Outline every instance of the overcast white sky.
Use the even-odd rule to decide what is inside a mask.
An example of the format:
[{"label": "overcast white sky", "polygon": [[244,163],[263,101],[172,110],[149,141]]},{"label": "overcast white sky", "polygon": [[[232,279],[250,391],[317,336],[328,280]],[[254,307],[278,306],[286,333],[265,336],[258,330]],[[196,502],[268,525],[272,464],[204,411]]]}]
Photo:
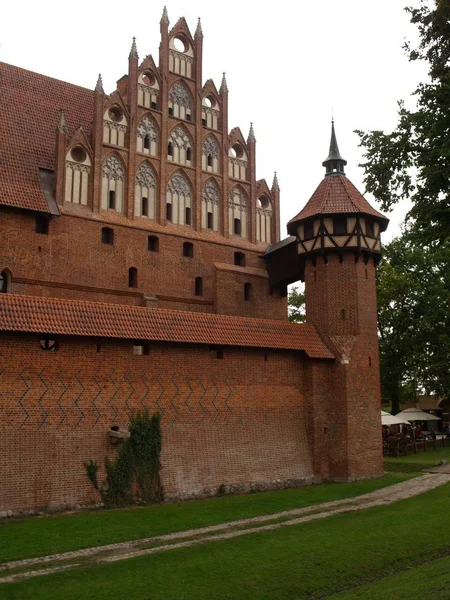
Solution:
[{"label": "overcast white sky", "polygon": [[[286,236],[285,223],[301,209],[322,179],[324,170],[321,164],[328,154],[331,114],[333,110],[341,155],[348,161],[347,176],[364,193],[363,170],[357,166],[363,157],[353,130],[391,129],[396,125],[397,100],[408,98],[418,82],[425,77],[424,66],[409,63],[401,47],[406,39],[416,39],[416,32],[403,9],[409,0],[307,0],[268,2],[251,2],[232,0],[222,3],[200,0],[166,0],[171,27],[184,15],[193,33],[200,15],[204,34],[203,81],[213,78],[218,88],[225,70],[229,89],[229,127],[240,126],[246,138],[252,120],[257,141],[257,178],[266,178],[270,186],[276,169],[281,187],[281,235]],[[158,63],[159,25],[163,3],[129,0],[125,3],[80,0],[76,3],[47,0],[24,0],[3,5],[0,26],[0,60],[82,86],[93,89],[98,73],[102,73],[105,91],[111,94],[117,80],[126,73],[132,37],[136,36],[140,59],[151,53]],[[407,207],[400,207],[390,216],[392,223],[384,237],[385,242],[399,232],[398,224]]]}]

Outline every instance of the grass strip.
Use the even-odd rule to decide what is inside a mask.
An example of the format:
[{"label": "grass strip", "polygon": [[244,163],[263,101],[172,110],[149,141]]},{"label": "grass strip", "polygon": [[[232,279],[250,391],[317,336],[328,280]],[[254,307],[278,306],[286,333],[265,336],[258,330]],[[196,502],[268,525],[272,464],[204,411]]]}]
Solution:
[{"label": "grass strip", "polygon": [[88,567],[1,586],[2,600],[48,600],[107,600],[118,595],[131,600],[255,600],[319,599],[399,573],[450,552],[450,541],[448,537],[448,509],[450,498],[450,483],[428,493],[389,505],[336,516],[262,533],[180,549],[106,565]]},{"label": "grass strip", "polygon": [[450,555],[431,561],[426,564],[414,567],[410,567],[400,573],[389,577],[385,577],[376,582],[358,587],[328,598],[334,600],[355,600],[359,599],[368,600],[389,600],[393,598],[397,600],[421,600],[425,598],[433,598],[433,600],[447,600],[450,596]]},{"label": "grass strip", "polygon": [[377,480],[340,484],[333,483],[307,486],[301,488],[229,497],[127,509],[93,511],[76,514],[3,521],[0,525],[0,563],[34,557],[154,536],[170,533],[298,508],[339,499],[351,498],[409,479],[411,474],[391,473]]}]

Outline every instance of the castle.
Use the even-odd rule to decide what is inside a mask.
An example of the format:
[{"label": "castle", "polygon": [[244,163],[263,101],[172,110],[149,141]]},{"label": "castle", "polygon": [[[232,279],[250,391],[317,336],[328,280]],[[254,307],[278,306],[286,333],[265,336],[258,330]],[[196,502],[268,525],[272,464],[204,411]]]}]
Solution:
[{"label": "castle", "polygon": [[[139,62],[135,39],[131,47],[128,72],[111,95],[105,94],[100,76],[94,92],[0,62],[2,110],[0,132],[0,511],[70,506],[98,501],[83,464],[92,459],[101,464],[118,451],[110,428],[126,430],[131,415],[144,408],[161,413],[163,430],[162,475],[166,496],[183,498],[214,494],[220,485],[230,490],[269,489],[327,480],[346,481],[382,475],[375,269],[380,256],[380,236],[388,220],[372,208],[346,177],[333,126],[329,157],[324,161],[325,177],[303,209],[288,224],[289,237],[279,241],[280,191],[276,175],[271,186],[256,177],[254,128],[245,139],[239,127],[228,130],[228,86],[224,75],[219,90],[211,79],[202,84],[202,33],[200,21],[193,37],[183,17],[171,30],[165,8],[160,23],[161,38],[158,67],[150,55]],[[305,282],[307,323],[293,325],[287,321],[287,285],[300,279]]]}]

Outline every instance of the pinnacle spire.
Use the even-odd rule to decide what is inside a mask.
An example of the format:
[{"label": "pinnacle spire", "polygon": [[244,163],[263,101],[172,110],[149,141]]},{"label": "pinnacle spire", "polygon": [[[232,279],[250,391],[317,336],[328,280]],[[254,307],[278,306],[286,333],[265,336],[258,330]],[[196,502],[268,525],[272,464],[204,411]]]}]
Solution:
[{"label": "pinnacle spire", "polygon": [[134,36],[133,39],[132,44],[129,55],[129,59],[134,58],[138,59],[139,58],[138,56],[136,44],[136,39]]},{"label": "pinnacle spire", "polygon": [[223,75],[221,84],[219,92],[228,92],[228,88],[226,78],[225,72],[223,72]]},{"label": "pinnacle spire", "polygon": [[67,130],[66,125],[65,115],[63,110],[61,109],[60,108],[59,115],[59,116],[57,128],[57,132],[65,134]]},{"label": "pinnacle spire", "polygon": [[333,119],[332,122],[331,136],[330,143],[329,154],[326,160],[321,164],[326,167],[326,176],[336,174],[345,175],[344,168],[347,163],[347,161],[341,157],[338,146]]},{"label": "pinnacle spire", "polygon": [[195,33],[195,37],[203,37],[203,34],[201,24],[201,20],[199,16],[197,26]]},{"label": "pinnacle spire", "polygon": [[272,190],[274,191],[278,191],[279,193],[280,189],[279,184],[277,176],[277,172],[275,171],[272,185]]},{"label": "pinnacle spire", "polygon": [[251,122],[248,136],[248,140],[246,141],[252,142],[256,142],[256,140],[253,127],[253,123]]},{"label": "pinnacle spire", "polygon": [[165,24],[169,25],[169,21],[168,14],[166,6],[164,6],[163,13],[160,22],[160,24],[167,23]]},{"label": "pinnacle spire", "polygon": [[105,92],[104,93],[102,78],[101,74],[99,74],[96,86],[94,91],[97,93],[104,94]]}]

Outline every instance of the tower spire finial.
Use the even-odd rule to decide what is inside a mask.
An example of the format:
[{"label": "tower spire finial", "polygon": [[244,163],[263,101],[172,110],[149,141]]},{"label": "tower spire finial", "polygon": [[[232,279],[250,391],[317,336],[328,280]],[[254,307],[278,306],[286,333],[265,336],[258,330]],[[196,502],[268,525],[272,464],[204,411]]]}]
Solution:
[{"label": "tower spire finial", "polygon": [[228,92],[228,88],[226,79],[226,75],[224,71],[223,74],[220,90],[218,91],[223,92]]},{"label": "tower spire finial", "polygon": [[248,136],[248,141],[251,142],[256,142],[256,140],[253,127],[253,122],[251,122]]},{"label": "tower spire finial", "polygon": [[169,25],[169,21],[168,14],[166,6],[164,6],[162,17],[161,16],[160,24],[167,23],[167,25]]},{"label": "tower spire finial", "polygon": [[338,146],[335,130],[334,123],[334,119],[332,119],[331,126],[331,136],[330,143],[329,154],[327,158],[322,164],[326,168],[326,172],[325,176],[334,175],[345,175],[344,167],[347,163],[347,161],[341,157]]},{"label": "tower spire finial", "polygon": [[272,190],[274,191],[278,191],[279,193],[280,189],[277,174],[277,172],[275,170],[272,186]]},{"label": "tower spire finial", "polygon": [[203,34],[201,24],[201,20],[199,16],[197,26],[195,33],[195,37],[203,37]]},{"label": "tower spire finial", "polygon": [[59,114],[57,129],[57,132],[65,134],[67,130],[66,125],[65,114],[63,110],[64,109],[60,109]]},{"label": "tower spire finial", "polygon": [[96,86],[94,91],[97,93],[103,94],[105,93],[103,87],[102,77],[101,74],[99,74]]},{"label": "tower spire finial", "polygon": [[132,44],[129,55],[129,59],[134,58],[138,59],[139,58],[138,55],[136,43],[136,39],[134,36],[133,39]]}]

